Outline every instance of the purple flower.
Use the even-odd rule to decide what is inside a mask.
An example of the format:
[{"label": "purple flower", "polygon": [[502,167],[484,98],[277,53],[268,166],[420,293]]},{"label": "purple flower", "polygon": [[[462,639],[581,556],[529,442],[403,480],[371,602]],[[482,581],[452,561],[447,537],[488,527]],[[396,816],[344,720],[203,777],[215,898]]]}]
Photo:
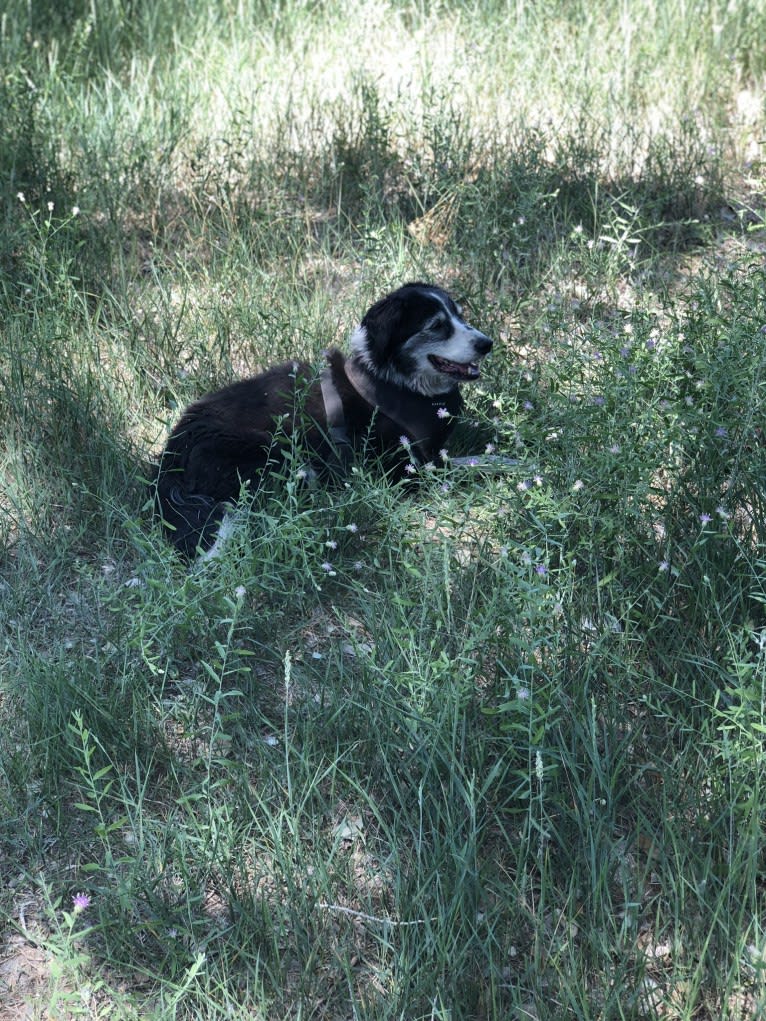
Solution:
[{"label": "purple flower", "polygon": [[727,428],[721,426],[715,429],[715,436],[721,438],[725,438],[728,434]]},{"label": "purple flower", "polygon": [[404,435],[400,435],[399,440],[401,446],[408,450],[411,446],[411,442],[408,436]]},{"label": "purple flower", "polygon": [[321,564],[321,569],[329,574],[335,574],[334,569],[332,563],[326,561]]},{"label": "purple flower", "polygon": [[535,573],[540,576],[543,577],[547,575],[548,571],[547,567],[543,564],[538,564],[535,568]]},{"label": "purple flower", "polygon": [[408,474],[412,475],[416,473],[417,470],[415,465],[411,462],[405,466],[404,471]]},{"label": "purple flower", "polygon": [[605,403],[605,398],[600,395],[593,398],[593,404],[597,406],[603,406]]},{"label": "purple flower", "polygon": [[83,892],[79,892],[72,897],[73,907],[75,913],[78,914],[86,910],[91,904],[91,897]]},{"label": "purple flower", "polygon": [[663,573],[669,570],[670,565],[668,560],[662,560],[658,566],[658,570]]},{"label": "purple flower", "polygon": [[704,526],[711,522],[712,519],[710,515],[706,513],[704,513],[699,516],[700,523]]},{"label": "purple flower", "polygon": [[534,410],[534,405],[528,400],[527,400],[523,402],[523,409],[526,411],[530,411]]}]

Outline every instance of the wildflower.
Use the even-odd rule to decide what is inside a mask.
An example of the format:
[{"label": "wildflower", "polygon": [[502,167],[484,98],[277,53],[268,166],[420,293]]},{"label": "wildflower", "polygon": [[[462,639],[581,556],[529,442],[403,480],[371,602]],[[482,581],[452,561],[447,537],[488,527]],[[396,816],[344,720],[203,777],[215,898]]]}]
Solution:
[{"label": "wildflower", "polygon": [[720,505],[716,508],[716,512],[721,519],[726,520],[730,519],[730,514],[726,509],[724,505]]},{"label": "wildflower", "polygon": [[77,217],[79,215],[80,211],[80,207],[76,205],[75,204],[72,208],[71,213],[73,217]]},{"label": "wildflower", "polygon": [[526,687],[520,687],[517,691],[517,698],[520,700],[525,700],[529,699],[530,695],[530,690]]},{"label": "wildflower", "polygon": [[24,192],[20,191],[18,191],[16,196],[19,201],[23,204],[27,201],[26,200]]},{"label": "wildflower", "polygon": [[697,175],[696,177],[695,175],[694,183],[699,186],[703,186],[705,182],[705,178],[701,175]]},{"label": "wildflower", "polygon": [[411,475],[415,474],[417,470],[415,465],[411,462],[406,465],[404,470],[407,474]]},{"label": "wildflower", "polygon": [[246,589],[244,585],[240,585],[236,587],[235,592],[236,599],[243,599],[246,594]]},{"label": "wildflower", "polygon": [[605,403],[605,399],[601,394],[593,398],[593,404],[597,406],[603,406]]},{"label": "wildflower", "polygon": [[52,213],[54,209],[54,204],[52,201],[48,201],[47,206],[49,213]]},{"label": "wildflower", "polygon": [[533,477],[533,481],[535,485],[539,487],[542,486],[543,482],[543,477],[538,474]]},{"label": "wildflower", "polygon": [[399,440],[400,444],[404,449],[409,450],[411,443],[410,439],[405,435],[400,435]]},{"label": "wildflower", "polygon": [[535,573],[539,576],[543,577],[547,575],[548,571],[547,567],[543,564],[538,564],[535,568]]},{"label": "wildflower", "polygon": [[91,897],[82,891],[73,896],[72,900],[74,911],[77,915],[91,906]]},{"label": "wildflower", "polygon": [[647,350],[652,351],[656,348],[657,344],[656,340],[650,338],[646,342],[646,346]]},{"label": "wildflower", "polygon": [[719,438],[725,438],[728,434],[727,428],[721,426],[715,429],[715,436]]},{"label": "wildflower", "polygon": [[516,489],[520,492],[526,492],[530,487],[530,483],[525,480],[518,482]]},{"label": "wildflower", "polygon": [[703,526],[709,524],[713,518],[708,514],[704,513],[699,516],[700,521]]},{"label": "wildflower", "polygon": [[440,489],[442,493],[446,494],[450,492],[451,488],[451,484],[448,482],[446,482],[441,485]]},{"label": "wildflower", "polygon": [[450,417],[449,411],[444,407],[439,407],[436,412],[438,418],[443,419]]},{"label": "wildflower", "polygon": [[358,531],[358,525],[354,523],[351,523],[346,526],[346,530],[352,533],[357,533]]},{"label": "wildflower", "polygon": [[335,573],[333,566],[330,562],[326,561],[321,564],[321,569],[330,575],[334,575]]},{"label": "wildflower", "polygon": [[439,456],[442,461],[446,462],[449,458],[448,452],[446,448],[439,449]]},{"label": "wildflower", "polygon": [[537,749],[535,757],[535,771],[536,777],[539,782],[542,782],[544,778],[544,767],[541,752]]},{"label": "wildflower", "polygon": [[534,410],[534,405],[528,400],[527,400],[523,402],[523,409],[526,411],[530,411]]},{"label": "wildflower", "polygon": [[329,540],[325,542],[325,547],[335,551],[338,547],[338,543],[334,540]]},{"label": "wildflower", "polygon": [[665,559],[660,562],[658,566],[658,570],[663,573],[667,572],[670,566],[669,561]]},{"label": "wildflower", "polygon": [[303,468],[299,468],[296,472],[296,478],[300,481],[305,480],[308,476],[307,470]]},{"label": "wildflower", "polygon": [[360,560],[356,560],[353,565],[353,570],[358,573],[364,570],[364,563]]},{"label": "wildflower", "polygon": [[496,449],[495,445],[491,443],[488,443],[485,448],[485,454],[490,455],[494,453]]},{"label": "wildflower", "polygon": [[609,447],[609,452],[615,455],[620,453],[621,449],[620,445],[617,442]]},{"label": "wildflower", "polygon": [[620,353],[623,358],[629,357],[630,353],[630,347],[626,345],[620,349]]},{"label": "wildflower", "polygon": [[577,492],[583,489],[585,484],[581,479],[577,479],[574,483],[572,487],[573,491]]},{"label": "wildflower", "polygon": [[691,395],[687,395],[684,399],[687,406],[693,406],[694,402],[694,400],[692,396]]}]

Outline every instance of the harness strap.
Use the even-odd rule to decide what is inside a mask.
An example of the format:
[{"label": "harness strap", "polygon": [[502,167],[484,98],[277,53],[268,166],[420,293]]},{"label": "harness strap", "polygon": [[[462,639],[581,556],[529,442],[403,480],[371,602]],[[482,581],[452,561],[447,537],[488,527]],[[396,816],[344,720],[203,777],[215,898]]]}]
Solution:
[{"label": "harness strap", "polygon": [[[424,430],[429,431],[431,411],[424,420],[424,413],[420,405],[421,398],[415,398],[414,394],[406,394],[401,387],[383,380],[376,380],[361,366],[356,358],[352,357],[346,360],[344,367],[348,379],[359,395],[371,405],[389,418],[408,435],[413,436],[409,450],[413,459],[423,465],[428,459],[428,454],[421,448]],[[408,397],[418,399],[418,409],[409,408],[411,414],[407,414]]]},{"label": "harness strap", "polygon": [[[448,401],[447,395],[440,395],[429,402],[419,395],[407,391],[397,384],[373,378],[354,356],[344,360],[343,369],[347,379],[362,400],[368,404],[373,413],[379,412],[395,423],[410,440],[409,452],[412,459],[422,465],[428,461],[431,455],[427,444],[436,419],[437,407]],[[327,366],[320,375],[320,381],[326,416],[328,436],[335,446],[342,469],[347,472],[350,468],[353,452],[353,447],[347,428],[341,398],[333,381],[331,367]]]},{"label": "harness strap", "polygon": [[331,369],[328,365],[320,375],[320,382],[326,417],[328,435],[334,446],[340,466],[344,473],[349,473],[353,456],[353,448],[347,428],[341,398],[332,380]]}]

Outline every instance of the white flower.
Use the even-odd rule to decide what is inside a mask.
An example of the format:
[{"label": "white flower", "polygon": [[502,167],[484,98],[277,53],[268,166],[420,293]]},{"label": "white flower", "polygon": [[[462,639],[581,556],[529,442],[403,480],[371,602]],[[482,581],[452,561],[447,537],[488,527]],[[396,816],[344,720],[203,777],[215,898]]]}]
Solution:
[{"label": "white flower", "polygon": [[577,492],[583,489],[585,484],[581,479],[577,479],[574,483],[572,487],[573,491]]},{"label": "white flower", "polygon": [[19,191],[16,196],[17,198],[22,204],[26,202],[25,194],[21,191]]},{"label": "white flower", "polygon": [[438,418],[443,419],[450,417],[449,411],[444,407],[439,407],[436,413]]},{"label": "white flower", "polygon": [[48,201],[47,206],[47,208],[49,212],[53,212],[54,208],[54,204],[53,201]]},{"label": "white flower", "polygon": [[352,533],[356,533],[358,532],[358,528],[357,524],[353,523],[351,523],[346,526],[346,530]]},{"label": "white flower", "polygon": [[75,204],[72,208],[71,213],[73,217],[77,217],[79,215],[80,211],[80,207],[76,205]]},{"label": "white flower", "polygon": [[417,470],[415,465],[411,462],[406,465],[404,470],[407,474],[411,475],[415,474]]},{"label": "white flower", "polygon": [[243,599],[246,594],[246,589],[244,585],[240,585],[236,587],[235,592],[236,599]]}]

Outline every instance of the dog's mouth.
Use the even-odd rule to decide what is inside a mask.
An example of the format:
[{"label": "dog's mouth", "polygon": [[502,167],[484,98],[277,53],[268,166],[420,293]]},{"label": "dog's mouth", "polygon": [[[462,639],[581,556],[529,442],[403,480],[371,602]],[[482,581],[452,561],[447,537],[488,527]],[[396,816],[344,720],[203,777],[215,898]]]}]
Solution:
[{"label": "dog's mouth", "polygon": [[442,358],[434,354],[429,354],[428,357],[433,366],[440,372],[464,380],[474,380],[478,378],[480,374],[480,368],[478,362],[461,363]]}]

